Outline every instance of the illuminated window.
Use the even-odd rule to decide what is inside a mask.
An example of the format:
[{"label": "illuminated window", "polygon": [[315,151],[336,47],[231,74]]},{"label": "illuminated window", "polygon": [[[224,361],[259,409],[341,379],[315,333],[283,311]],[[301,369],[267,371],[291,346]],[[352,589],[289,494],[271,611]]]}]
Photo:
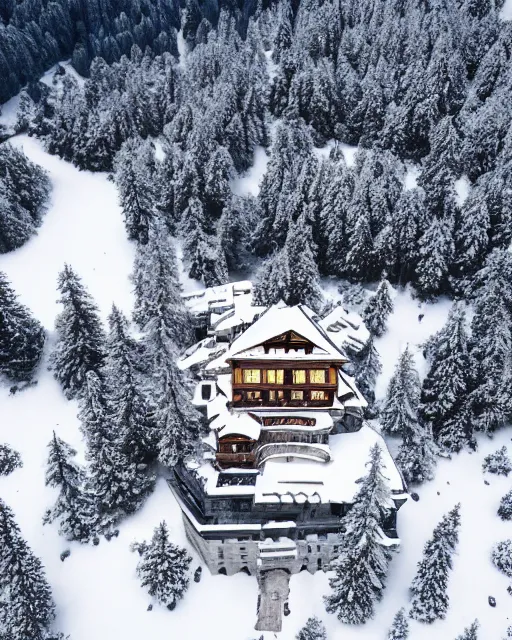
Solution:
[{"label": "illuminated window", "polygon": [[303,400],[304,395],[302,390],[300,391],[296,390],[292,390],[291,393],[291,400]]},{"label": "illuminated window", "polygon": [[311,391],[311,393],[310,397],[312,401],[317,400],[326,400],[326,393],[323,391]]},{"label": "illuminated window", "polygon": [[284,380],[284,370],[267,370],[267,382],[270,384],[283,384]]},{"label": "illuminated window", "polygon": [[238,368],[234,370],[234,378],[235,384],[241,384],[242,382],[242,370]]},{"label": "illuminated window", "polygon": [[272,390],[270,391],[269,392],[269,401],[271,401],[282,400],[284,396],[284,392],[281,390],[276,391]]},{"label": "illuminated window", "polygon": [[293,383],[296,384],[305,384],[306,382],[306,371],[304,370],[293,370]]},{"label": "illuminated window", "polygon": [[261,397],[261,392],[257,391],[248,391],[246,395],[247,395],[247,400],[259,400]]},{"label": "illuminated window", "polygon": [[243,369],[243,379],[244,383],[260,383],[261,379],[261,371],[258,369]]},{"label": "illuminated window", "polygon": [[313,384],[324,384],[326,381],[326,370],[322,369],[318,370],[311,369],[313,370],[310,370],[310,382]]}]

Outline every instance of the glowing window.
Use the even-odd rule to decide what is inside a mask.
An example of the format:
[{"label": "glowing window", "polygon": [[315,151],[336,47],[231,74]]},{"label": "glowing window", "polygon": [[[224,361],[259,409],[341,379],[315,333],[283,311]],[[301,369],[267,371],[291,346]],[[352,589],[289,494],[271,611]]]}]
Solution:
[{"label": "glowing window", "polygon": [[326,400],[326,393],[323,391],[311,391],[311,393],[310,397],[312,401],[317,400]]},{"label": "glowing window", "polygon": [[311,369],[313,370],[310,370],[310,382],[313,384],[324,384],[326,381],[326,370],[322,369],[318,370]]},{"label": "glowing window", "polygon": [[284,382],[284,370],[267,370],[267,383],[272,384],[283,384]]},{"label": "glowing window", "polygon": [[247,394],[247,400],[259,400],[261,397],[261,392],[257,391],[248,391]]},{"label": "glowing window", "polygon": [[243,379],[244,383],[260,383],[261,379],[261,371],[258,369],[243,369]]},{"label": "glowing window", "polygon": [[306,371],[304,370],[293,370],[293,383],[296,384],[305,384],[306,382]]},{"label": "glowing window", "polygon": [[304,391],[292,390],[291,393],[291,400],[303,400],[304,395],[303,392]]}]

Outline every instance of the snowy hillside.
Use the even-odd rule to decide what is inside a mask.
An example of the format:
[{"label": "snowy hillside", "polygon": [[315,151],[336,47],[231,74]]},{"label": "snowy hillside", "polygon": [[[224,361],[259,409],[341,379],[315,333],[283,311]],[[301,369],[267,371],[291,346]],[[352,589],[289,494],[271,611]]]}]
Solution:
[{"label": "snowy hillside", "polygon": [[[6,387],[0,388],[0,441],[9,443],[22,454],[24,466],[7,477],[0,477],[0,495],[13,509],[24,536],[45,565],[57,605],[57,626],[76,640],[127,640],[181,638],[208,638],[212,640],[237,640],[255,638],[261,634],[253,630],[256,610],[257,586],[255,578],[240,574],[233,577],[203,575],[173,612],[157,606],[151,612],[145,611],[150,601],[135,577],[136,555],[128,551],[130,542],[149,538],[154,527],[164,518],[169,524],[173,541],[187,545],[178,507],[163,479],[141,512],[121,523],[119,539],[102,540],[99,547],[68,544],[58,537],[55,525],[41,526],[42,515],[53,499],[53,491],[44,487],[45,448],[54,430],[83,454],[74,401],[67,401],[43,363],[38,378],[38,385],[11,397]],[[480,620],[482,639],[499,640],[512,620],[512,598],[506,590],[509,581],[493,567],[488,556],[493,543],[511,536],[511,525],[495,516],[499,500],[510,486],[510,480],[489,476],[487,486],[481,467],[484,456],[506,444],[512,453],[512,428],[501,430],[493,440],[481,436],[477,453],[466,452],[439,463],[435,480],[419,488],[420,502],[409,501],[399,512],[398,528],[403,547],[392,563],[389,582],[375,619],[360,627],[350,628],[325,613],[322,596],[328,592],[328,575],[302,573],[291,578],[290,616],[284,619],[282,640],[292,640],[309,615],[317,614],[327,626],[328,637],[349,640],[376,640],[383,637],[397,609],[408,604],[408,589],[424,544],[442,515],[458,502],[462,504],[461,540],[449,586],[451,605],[447,619],[430,627],[411,622],[413,640],[454,639],[476,616]],[[5,271],[22,299],[51,333],[56,312],[56,277],[64,262],[70,263],[83,278],[105,318],[113,301],[129,314],[133,305],[129,279],[134,249],[126,239],[115,187],[102,173],[80,172],[68,163],[45,153],[37,141],[20,135],[12,143],[23,148],[30,159],[49,170],[53,186],[51,206],[37,235],[19,250],[0,257],[0,270]],[[444,324],[450,305],[448,301],[420,305],[406,293],[398,293],[387,333],[375,342],[382,356],[384,372],[378,382],[377,395],[382,398],[401,349],[407,344],[415,348]],[[266,161],[260,154],[255,170],[261,175]],[[58,555],[68,547],[72,555],[62,563]],[[488,595],[497,598],[497,608],[489,607]],[[253,188],[250,175],[240,189]],[[418,364],[422,363],[421,353],[416,353]],[[195,556],[192,569],[199,563]]]}]

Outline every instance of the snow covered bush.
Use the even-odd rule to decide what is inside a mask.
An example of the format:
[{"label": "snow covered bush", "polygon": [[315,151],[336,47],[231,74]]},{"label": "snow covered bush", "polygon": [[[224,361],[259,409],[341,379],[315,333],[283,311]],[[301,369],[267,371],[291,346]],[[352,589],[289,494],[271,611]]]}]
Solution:
[{"label": "snow covered bush", "polygon": [[506,575],[512,578],[512,540],[508,539],[495,544],[492,550],[491,556],[493,564]]},{"label": "snow covered bush", "polygon": [[183,597],[189,586],[189,579],[188,570],[192,559],[188,554],[187,550],[179,547],[170,541],[167,525],[164,521],[155,528],[150,544],[142,543],[134,547],[142,555],[137,567],[137,574],[141,580],[141,586],[146,587],[150,595],[156,598],[159,603],[167,606],[170,610],[174,609],[178,601]]},{"label": "snow covered bush", "polygon": [[12,449],[6,444],[0,444],[0,476],[2,475],[6,476],[13,472],[17,468],[22,467],[22,462],[20,454],[16,451]]},{"label": "snow covered bush", "polygon": [[299,632],[296,636],[296,640],[326,640],[327,636],[325,627],[321,620],[314,616],[308,619],[305,625]]},{"label": "snow covered bush", "polygon": [[502,448],[485,457],[482,467],[484,472],[486,471],[493,474],[508,476],[512,469],[512,462],[508,454],[507,446],[503,446]]},{"label": "snow covered bush", "polygon": [[501,500],[500,505],[498,510],[498,514],[502,520],[512,520],[512,490],[505,494]]},{"label": "snow covered bush", "polygon": [[397,612],[394,618],[392,625],[388,633],[387,640],[406,640],[409,636],[409,624],[404,607]]}]

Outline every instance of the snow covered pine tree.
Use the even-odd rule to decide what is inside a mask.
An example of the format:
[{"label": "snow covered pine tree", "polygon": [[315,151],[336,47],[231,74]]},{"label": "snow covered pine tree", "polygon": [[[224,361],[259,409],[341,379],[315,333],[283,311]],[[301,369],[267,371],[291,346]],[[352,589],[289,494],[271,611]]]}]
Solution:
[{"label": "snow covered pine tree", "polygon": [[55,617],[55,608],[50,587],[46,580],[42,563],[32,552],[23,537],[10,508],[0,498],[0,602],[4,605],[0,607],[0,628],[5,639],[42,640],[55,640],[62,637],[51,632],[51,625]]},{"label": "snow covered pine tree", "polygon": [[512,520],[512,490],[505,494],[501,500],[500,505],[498,510],[498,514],[502,520]]},{"label": "snow covered pine tree", "polygon": [[483,471],[494,474],[508,476],[512,469],[512,462],[508,454],[507,446],[503,446],[502,448],[485,457],[482,466]]},{"label": "snow covered pine tree", "polygon": [[378,337],[382,336],[386,329],[387,320],[393,309],[393,305],[390,294],[390,286],[387,280],[383,279],[380,283],[375,294],[371,297],[363,311],[362,316],[364,322],[370,332],[374,335]]},{"label": "snow covered pine tree", "polygon": [[493,546],[491,557],[493,564],[501,571],[510,578],[512,578],[512,540],[508,539],[497,543]]},{"label": "snow covered pine tree", "polygon": [[458,532],[460,525],[460,505],[456,505],[441,521],[435,528],[432,537],[425,545],[422,559],[418,564],[418,570],[411,586],[412,602],[410,617],[422,622],[430,623],[436,620],[445,618],[449,604],[447,589],[449,572],[452,568],[452,557],[458,542]]},{"label": "snow covered pine tree", "polygon": [[67,263],[58,278],[58,288],[61,294],[59,301],[63,306],[63,310],[56,319],[57,340],[50,361],[55,377],[60,383],[66,396],[70,399],[82,395],[86,380],[86,373],[91,370],[100,375],[105,356],[105,337],[96,305],[79,278]]},{"label": "snow covered pine tree", "polygon": [[97,526],[97,507],[93,494],[86,491],[84,487],[84,472],[73,459],[77,452],[54,433],[53,437],[48,446],[49,451],[46,474],[46,485],[59,489],[59,494],[53,508],[47,511],[43,519],[44,524],[59,520],[59,533],[68,540],[76,540],[82,542],[87,542],[94,536]]},{"label": "snow covered pine tree", "polygon": [[324,598],[327,611],[336,614],[340,621],[351,624],[362,624],[373,616],[375,604],[381,599],[385,584],[385,580],[391,553],[384,543],[381,525],[385,510],[391,499],[383,474],[382,451],[377,443],[371,449],[368,475],[360,480],[360,489],[355,497],[353,506],[343,520],[343,530],[340,536],[340,555],[334,564],[335,575],[330,580],[332,593]]},{"label": "snow covered pine tree", "polygon": [[45,333],[43,328],[40,324],[31,314],[29,310],[17,301],[16,296],[5,275],[0,271],[0,373],[16,382],[27,381],[31,379],[41,358],[45,341]]},{"label": "snow covered pine tree", "polygon": [[137,574],[141,580],[141,586],[146,587],[150,595],[154,597],[161,604],[166,605],[168,609],[173,610],[180,599],[182,599],[189,586],[189,579],[188,570],[192,560],[186,549],[178,547],[169,540],[169,533],[165,520],[155,528],[151,542],[140,546],[142,557],[137,566]]},{"label": "snow covered pine tree", "polygon": [[23,467],[20,454],[5,444],[0,444],[0,476],[4,475],[4,476],[8,475],[13,472],[17,468]]},{"label": "snow covered pine tree", "polygon": [[409,624],[404,607],[398,611],[393,620],[392,625],[388,633],[387,640],[406,640],[409,636]]}]

